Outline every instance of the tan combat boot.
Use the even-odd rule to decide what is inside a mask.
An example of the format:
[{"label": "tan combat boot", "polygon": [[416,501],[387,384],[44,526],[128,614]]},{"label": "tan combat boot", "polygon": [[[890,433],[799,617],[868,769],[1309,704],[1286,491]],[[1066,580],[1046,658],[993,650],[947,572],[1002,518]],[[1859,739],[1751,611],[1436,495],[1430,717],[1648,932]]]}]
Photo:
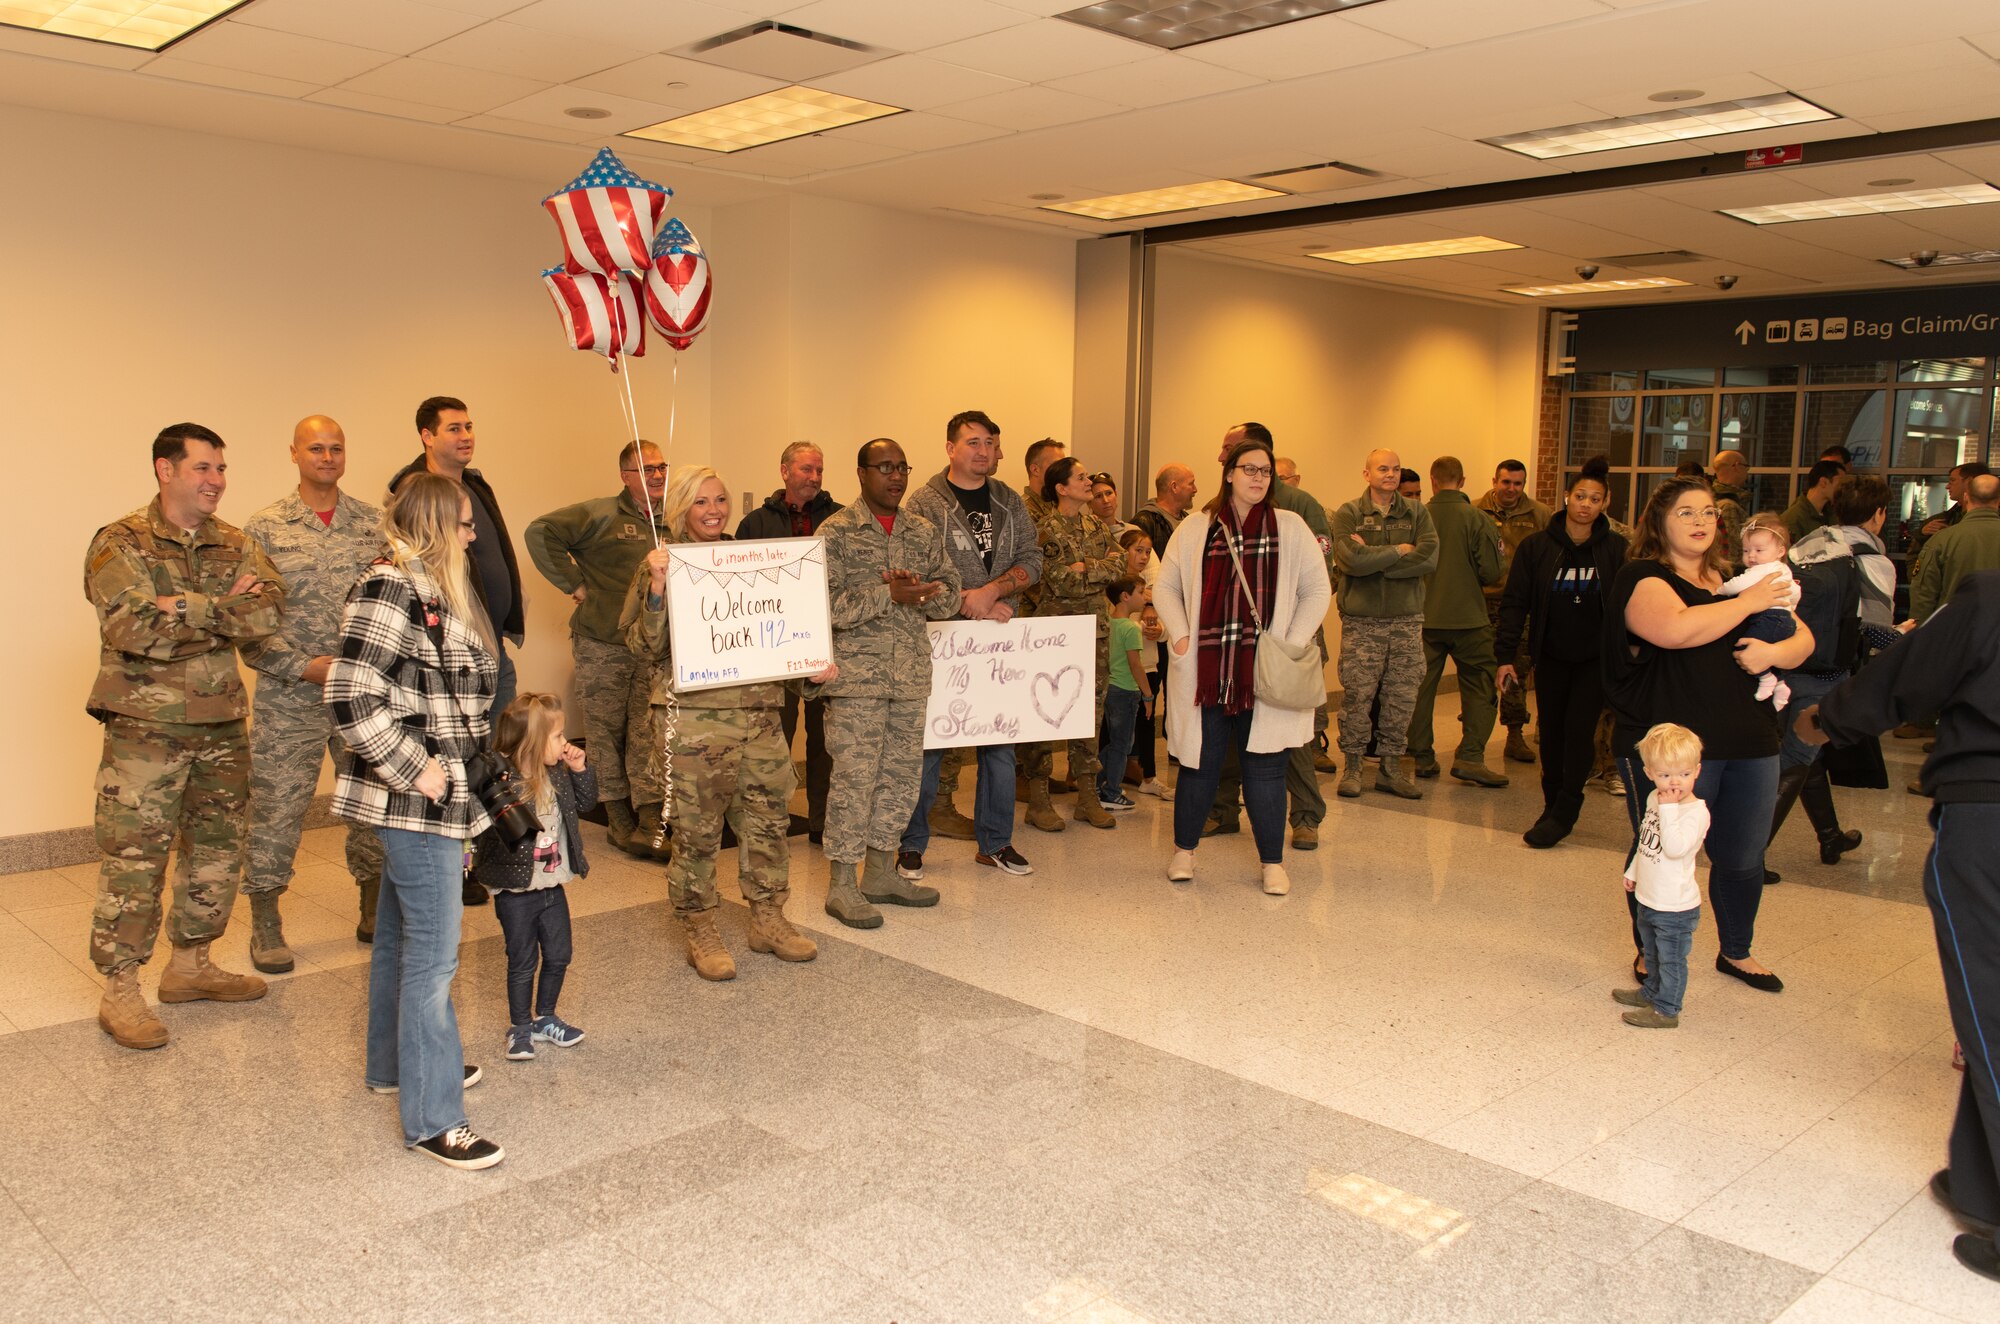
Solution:
[{"label": "tan combat boot", "polygon": [[781,960],[791,962],[812,961],[817,955],[816,944],[798,932],[784,916],[782,901],[750,902],[749,946],[753,952],[773,954]]},{"label": "tan combat boot", "polygon": [[1505,760],[1531,764],[1537,761],[1535,749],[1524,736],[1522,726],[1508,726],[1504,754]]},{"label": "tan combat boot", "polygon": [[1404,756],[1381,755],[1374,788],[1405,799],[1413,800],[1422,798],[1423,792],[1417,787],[1408,770],[1404,766]]},{"label": "tan combat boot", "polygon": [[893,852],[868,848],[859,886],[860,893],[867,901],[878,904],[891,904],[915,907],[927,907],[936,905],[941,895],[937,889],[908,881],[899,875]]},{"label": "tan combat boot", "polygon": [[856,884],[856,865],[835,861],[831,865],[831,873],[828,894],[824,909],[826,913],[849,927],[867,929],[879,928],[884,922],[880,912],[863,897]]},{"label": "tan combat boot", "polygon": [[964,840],[976,840],[977,835],[974,822],[963,814],[957,807],[953,798],[954,786],[941,785],[928,818],[929,825],[932,835],[949,839]]},{"label": "tan combat boot", "polygon": [[726,981],[736,977],[736,968],[733,958],[724,945],[717,928],[715,910],[684,912],[678,917],[682,926],[688,962],[705,981]]},{"label": "tan combat boot", "polygon": [[1110,829],[1116,826],[1115,821],[1107,810],[1102,807],[1093,779],[1085,777],[1078,780],[1074,812],[1076,820],[1101,829]]},{"label": "tan combat boot", "polygon": [[1028,786],[1027,810],[1024,818],[1029,825],[1045,832],[1062,832],[1066,825],[1051,805],[1049,783],[1047,778],[1030,779]]},{"label": "tan combat boot", "polygon": [[359,895],[359,918],[355,935],[358,942],[372,945],[374,935],[381,883],[379,878],[357,880]]},{"label": "tan combat boot", "polygon": [[252,929],[250,951],[253,965],[257,970],[267,973],[284,973],[294,970],[295,959],[284,938],[278,902],[279,892],[251,893]]},{"label": "tan combat boot", "polygon": [[183,946],[175,945],[159,986],[159,1000],[165,1004],[204,1000],[231,1002],[257,1000],[269,991],[266,982],[260,978],[228,971],[211,963],[208,957],[210,942],[203,941]]},{"label": "tan combat boot", "polygon": [[142,1050],[163,1047],[170,1040],[167,1028],[144,998],[139,986],[136,967],[127,967],[107,977],[98,1015],[100,1028],[122,1046]]}]

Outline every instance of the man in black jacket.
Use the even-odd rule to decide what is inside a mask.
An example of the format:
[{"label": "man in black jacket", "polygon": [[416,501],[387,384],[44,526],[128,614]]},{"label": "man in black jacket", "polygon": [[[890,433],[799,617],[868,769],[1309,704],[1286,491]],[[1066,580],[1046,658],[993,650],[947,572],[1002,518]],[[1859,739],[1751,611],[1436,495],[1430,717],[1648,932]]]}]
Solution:
[{"label": "man in black jacket", "polygon": [[[738,541],[815,536],[822,522],[843,507],[823,491],[824,456],[819,447],[808,441],[796,441],[785,447],[780,459],[781,486],[759,507],[745,513],[734,535]],[[809,841],[815,845],[822,842],[832,762],[825,740],[825,698],[804,700],[806,735],[806,779]],[[801,698],[788,687],[783,698],[782,728],[789,749],[797,728]]]},{"label": "man in black jacket", "polygon": [[1924,893],[1932,911],[1952,1022],[1965,1058],[1959,1105],[1950,1138],[1949,1167],[1932,1178],[1932,1190],[1971,1231],[1956,1238],[1952,1250],[1962,1264],[1985,1277],[2000,1281],[2000,1249],[1994,1242],[1994,1225],[2000,1222],[2000,969],[2000,570],[1983,570],[1965,578],[1950,602],[1904,640],[1893,645],[1797,719],[1797,733],[1809,743],[1853,743],[1928,713],[1939,713],[1936,746],[1921,772],[1921,789],[1934,800],[1931,819],[1935,840],[1924,869]]}]

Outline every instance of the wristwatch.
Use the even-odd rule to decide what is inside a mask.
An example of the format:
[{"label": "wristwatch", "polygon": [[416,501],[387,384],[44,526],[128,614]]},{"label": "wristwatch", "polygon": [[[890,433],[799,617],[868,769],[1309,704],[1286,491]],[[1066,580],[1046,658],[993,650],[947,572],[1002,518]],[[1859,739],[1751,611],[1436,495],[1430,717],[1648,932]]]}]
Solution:
[{"label": "wristwatch", "polygon": [[184,595],[176,599],[175,606],[175,610],[178,617],[185,619],[187,614],[188,606],[187,598]]}]

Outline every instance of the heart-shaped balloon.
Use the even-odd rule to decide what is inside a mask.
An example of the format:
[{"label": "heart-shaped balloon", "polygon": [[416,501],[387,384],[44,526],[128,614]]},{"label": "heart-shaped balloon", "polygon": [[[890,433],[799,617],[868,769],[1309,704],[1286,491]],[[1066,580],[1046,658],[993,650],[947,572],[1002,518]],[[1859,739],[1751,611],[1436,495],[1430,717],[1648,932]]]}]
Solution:
[{"label": "heart-shaped balloon", "polygon": [[685,350],[705,327],[711,301],[712,283],[709,262],[698,241],[678,218],[669,218],[654,241],[645,289],[646,314],[654,327],[677,350]]}]

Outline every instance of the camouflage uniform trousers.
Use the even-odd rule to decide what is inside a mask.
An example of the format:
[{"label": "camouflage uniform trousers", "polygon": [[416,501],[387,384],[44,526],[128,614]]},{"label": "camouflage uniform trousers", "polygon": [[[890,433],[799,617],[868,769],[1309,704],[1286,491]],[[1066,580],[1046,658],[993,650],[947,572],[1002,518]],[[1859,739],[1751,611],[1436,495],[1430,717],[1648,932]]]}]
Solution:
[{"label": "camouflage uniform trousers", "polygon": [[662,802],[652,714],[648,665],[623,644],[613,644],[572,634],[571,642],[575,671],[574,683],[582,713],[591,761],[598,774],[601,801],[627,800],[636,805]]},{"label": "camouflage uniform trousers", "polygon": [[[1093,785],[1101,767],[1096,734],[1101,728],[1108,682],[1108,632],[1100,632],[1096,641],[1094,713],[1090,737],[1067,740],[1067,776],[1076,786]],[[1054,750],[1063,742],[1045,741],[1022,745],[1021,775],[1029,780],[1050,778],[1052,774]]]},{"label": "camouflage uniform trousers", "polygon": [[[323,755],[331,755],[337,772],[345,772],[354,757],[336,732],[317,685],[291,682],[267,675],[260,678],[250,733],[250,831],[247,869],[241,890],[246,894],[283,893],[292,879],[303,823],[317,787]],[[349,873],[359,882],[381,880],[384,853],[378,836],[370,829],[349,824],[346,829],[345,856]]]},{"label": "camouflage uniform trousers", "polygon": [[748,853],[747,867],[739,871],[739,886],[746,901],[786,901],[789,888],[788,804],[795,787],[795,776],[777,708],[702,708],[683,704],[672,739],[672,818],[674,849],[667,871],[669,898],[677,913],[716,909],[719,900],[713,879],[725,818]]},{"label": "camouflage uniform trousers", "polygon": [[835,759],[828,797],[824,852],[830,861],[843,864],[861,863],[868,849],[898,851],[919,796],[923,773],[925,700],[833,695],[828,700],[828,745]]},{"label": "camouflage uniform trousers", "polygon": [[[1526,726],[1530,720],[1528,695],[1532,682],[1532,660],[1526,652],[1526,631],[1523,636],[1512,658],[1495,658],[1495,667],[1511,663],[1516,669],[1517,683],[1499,692],[1498,703],[1500,724],[1511,729]],[[1497,633],[1499,604],[1497,599],[1489,597],[1486,604],[1489,621]]]},{"label": "camouflage uniform trousers", "polygon": [[[1343,695],[1340,717],[1339,743],[1346,761],[1360,760],[1373,734],[1378,754],[1398,758],[1407,751],[1407,735],[1423,670],[1423,617],[1419,615],[1379,618],[1342,615],[1339,672]],[[1379,725],[1371,730],[1370,705],[1380,693]]]},{"label": "camouflage uniform trousers", "polygon": [[157,722],[112,713],[106,721],[103,760],[96,781],[95,834],[103,858],[90,942],[92,964],[107,975],[145,963],[154,949],[161,921],[161,897],[170,850],[177,854],[168,936],[177,947],[220,938],[227,927],[242,866],[251,761],[245,720],[197,725]]}]

